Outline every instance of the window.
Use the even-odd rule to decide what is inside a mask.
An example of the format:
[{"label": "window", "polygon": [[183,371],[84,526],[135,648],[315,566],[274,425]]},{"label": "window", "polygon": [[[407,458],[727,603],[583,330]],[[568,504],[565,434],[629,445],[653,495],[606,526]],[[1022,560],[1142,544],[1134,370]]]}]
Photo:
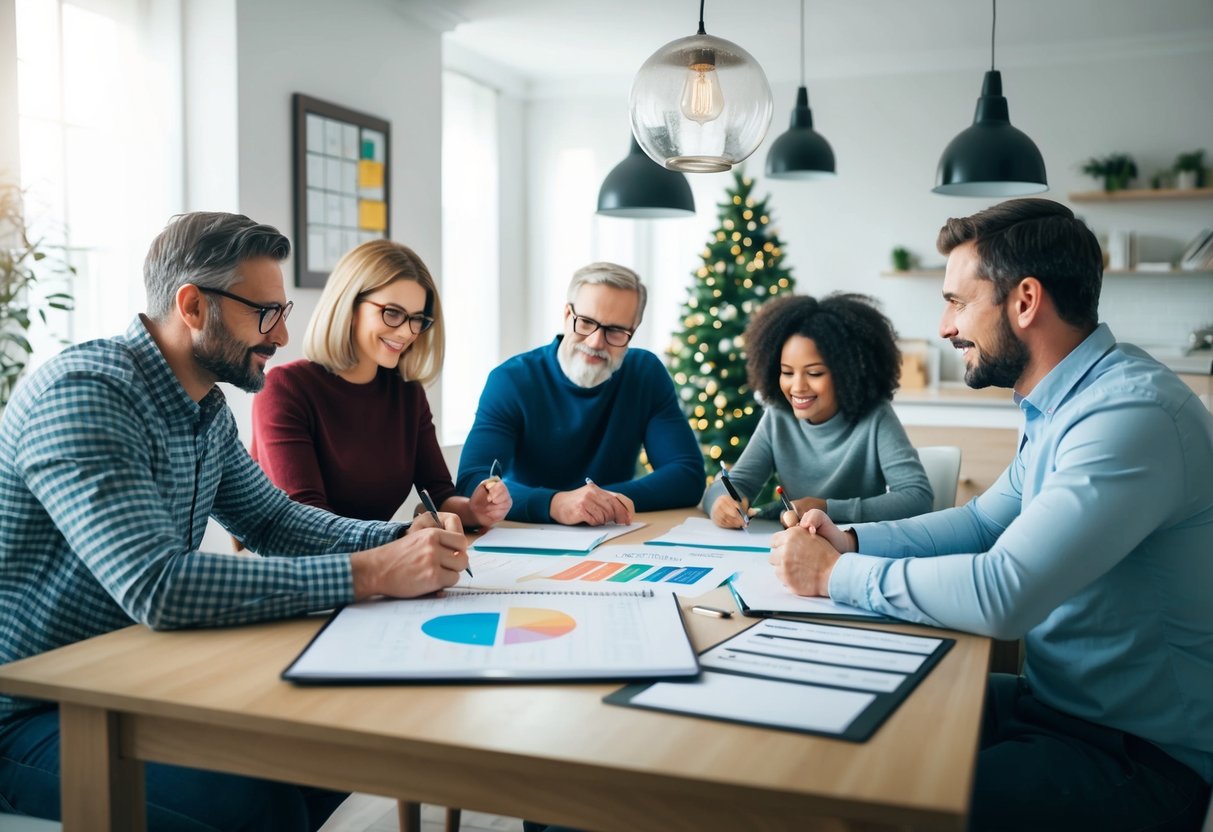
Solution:
[{"label": "window", "polygon": [[446,357],[442,380],[440,440],[445,444],[462,444],[472,425],[479,396],[489,372],[499,361],[500,256],[499,217],[498,120],[496,91],[461,74],[447,71],[443,81],[442,210],[443,248],[440,282],[446,325]]},{"label": "window", "polygon": [[76,342],[119,333],[144,305],[141,264],[149,241],[181,206],[180,67],[179,28],[174,3],[143,0],[17,0],[18,96],[21,183],[26,189],[26,214],[36,236],[65,248],[78,273],[69,287],[76,299],[76,311],[52,323],[55,333],[33,331],[36,365],[61,348],[60,336]]}]

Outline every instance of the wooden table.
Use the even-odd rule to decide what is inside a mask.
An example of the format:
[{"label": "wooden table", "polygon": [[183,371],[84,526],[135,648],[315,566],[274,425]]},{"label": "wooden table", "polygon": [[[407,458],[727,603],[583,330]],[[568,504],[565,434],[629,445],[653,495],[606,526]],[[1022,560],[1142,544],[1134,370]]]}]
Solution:
[{"label": "wooden table", "polygon": [[[920,828],[962,829],[968,806],[989,655],[986,638],[948,632],[958,643],[868,742],[860,744],[606,705],[600,699],[617,684],[411,686],[297,688],[278,676],[322,623],[313,618],[229,629],[156,633],[138,625],[0,667],[0,691],[61,702],[64,830],[143,830],[142,762],[151,760],[605,830],[731,830]],[[721,620],[687,615],[692,638],[701,650],[746,626],[748,619]],[[651,526],[620,541],[641,542],[679,521],[686,511],[641,515]],[[715,590],[711,602],[732,606],[726,592]],[[924,628],[892,626],[920,634]]]}]

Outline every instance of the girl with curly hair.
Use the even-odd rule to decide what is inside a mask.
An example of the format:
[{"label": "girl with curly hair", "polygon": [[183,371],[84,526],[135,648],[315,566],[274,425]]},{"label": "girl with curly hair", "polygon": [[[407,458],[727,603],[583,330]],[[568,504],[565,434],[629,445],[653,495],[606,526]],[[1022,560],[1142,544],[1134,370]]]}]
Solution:
[{"label": "girl with curly hair", "polygon": [[[890,403],[899,379],[900,357],[892,324],[875,306],[871,297],[837,292],[821,299],[792,295],[767,302],[757,312],[745,332],[748,382],[766,408],[756,431],[728,475],[743,499],[742,511],[776,519],[779,515],[779,502],[751,512],[750,504],[774,472],[799,514],[817,507],[839,523],[851,523],[904,518],[931,511],[933,494],[924,469]],[[730,529],[742,526],[737,506],[718,479],[707,489],[701,506],[717,525]]]}]

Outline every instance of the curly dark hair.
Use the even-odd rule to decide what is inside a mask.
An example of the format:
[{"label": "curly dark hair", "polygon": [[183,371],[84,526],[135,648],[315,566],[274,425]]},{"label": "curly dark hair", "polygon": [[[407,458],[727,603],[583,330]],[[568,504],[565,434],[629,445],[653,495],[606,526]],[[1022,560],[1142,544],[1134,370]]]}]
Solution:
[{"label": "curly dark hair", "polygon": [[873,298],[857,293],[833,293],[819,300],[810,296],[790,295],[771,300],[760,307],[745,330],[748,381],[751,388],[760,394],[765,405],[791,409],[779,385],[782,348],[789,338],[797,334],[812,339],[830,371],[840,412],[849,422],[856,422],[882,400],[891,400],[900,376],[900,352],[896,343],[897,335],[889,319],[879,311]]}]

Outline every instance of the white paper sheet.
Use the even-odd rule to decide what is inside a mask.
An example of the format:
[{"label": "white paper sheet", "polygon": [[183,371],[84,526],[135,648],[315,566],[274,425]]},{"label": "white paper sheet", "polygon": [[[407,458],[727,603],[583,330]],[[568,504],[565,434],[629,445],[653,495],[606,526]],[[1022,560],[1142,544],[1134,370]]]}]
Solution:
[{"label": "white paper sheet", "polygon": [[494,527],[481,536],[472,544],[472,548],[478,550],[507,549],[521,551],[588,552],[607,540],[615,538],[646,526],[642,521],[626,525],[610,524],[599,526],[570,526],[559,524],[529,524],[523,527]]},{"label": "white paper sheet", "polygon": [[833,689],[767,679],[731,675],[704,670],[697,682],[684,684],[663,682],[654,684],[631,699],[636,705],[803,730],[842,733],[875,697],[872,693]]},{"label": "white paper sheet", "polygon": [[766,569],[747,569],[732,580],[732,587],[748,608],[756,611],[794,614],[882,618],[881,614],[837,603],[826,597],[808,597],[796,595],[779,581],[772,567],[768,564]]},{"label": "white paper sheet", "polygon": [[649,541],[650,544],[710,548],[741,551],[770,551],[770,536],[784,529],[778,522],[769,520],[751,520],[748,530],[719,528],[707,517],[693,517],[686,520],[666,533]]}]

